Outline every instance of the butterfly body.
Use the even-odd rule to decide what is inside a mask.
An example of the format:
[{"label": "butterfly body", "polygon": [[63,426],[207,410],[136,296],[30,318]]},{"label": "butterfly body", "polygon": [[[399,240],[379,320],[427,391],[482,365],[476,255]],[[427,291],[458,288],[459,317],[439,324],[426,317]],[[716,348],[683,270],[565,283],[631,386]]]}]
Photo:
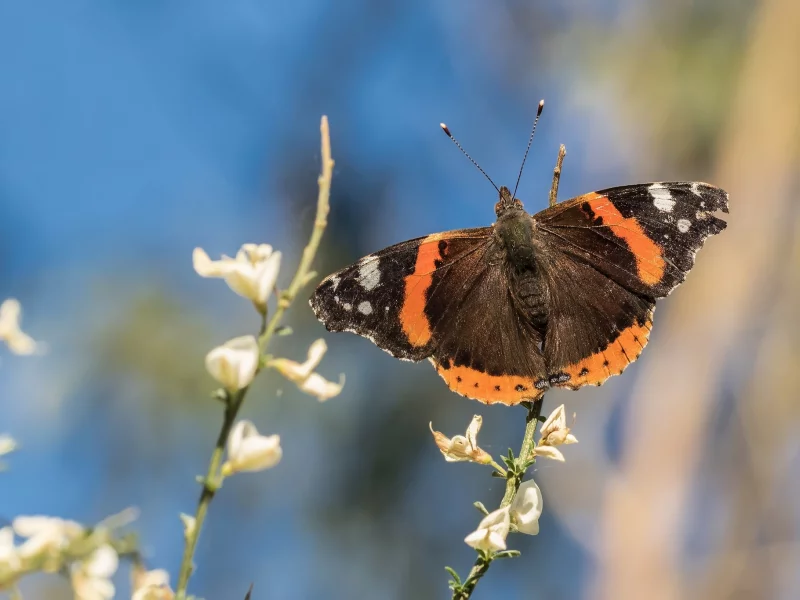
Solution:
[{"label": "butterfly body", "polygon": [[540,397],[549,387],[579,388],[585,385],[597,385],[623,370],[638,357],[648,341],[656,299],[667,295],[693,266],[695,254],[708,236],[722,231],[726,224],[712,213],[727,210],[727,193],[713,186],[695,181],[624,186],[578,196],[530,216],[505,186],[495,207],[497,219],[493,226],[440,233],[404,242],[372,254],[322,280],[310,302],[317,317],[332,331],[351,331],[368,338],[397,358],[416,361],[428,358],[452,390],[483,402],[511,405]]}]

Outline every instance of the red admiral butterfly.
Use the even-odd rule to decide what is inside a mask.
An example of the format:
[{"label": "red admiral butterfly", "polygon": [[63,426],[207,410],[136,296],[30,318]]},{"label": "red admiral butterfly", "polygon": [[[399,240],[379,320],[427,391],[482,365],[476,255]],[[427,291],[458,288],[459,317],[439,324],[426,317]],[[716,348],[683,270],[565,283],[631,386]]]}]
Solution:
[{"label": "red admiral butterfly", "polygon": [[400,359],[416,361],[428,358],[453,392],[484,402],[511,405],[539,398],[550,386],[576,389],[589,384],[599,385],[637,359],[648,342],[656,299],[666,296],[684,280],[706,238],[727,227],[713,212],[728,212],[728,195],[723,190],[702,182],[645,183],[604,189],[555,204],[563,146],[551,191],[551,207],[531,216],[524,210],[522,202],[503,186],[495,208],[497,220],[492,226],[438,233],[400,243],[363,258],[321,281],[309,303],[329,331],[354,331]]}]

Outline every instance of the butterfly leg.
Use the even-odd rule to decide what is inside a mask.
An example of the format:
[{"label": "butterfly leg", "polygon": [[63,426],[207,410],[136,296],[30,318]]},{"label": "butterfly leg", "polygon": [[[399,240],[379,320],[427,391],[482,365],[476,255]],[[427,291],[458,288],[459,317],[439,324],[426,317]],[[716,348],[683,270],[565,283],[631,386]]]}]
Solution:
[{"label": "butterfly leg", "polygon": [[565,146],[562,144],[560,147],[556,166],[553,173],[553,179],[549,197],[549,206],[551,207],[557,204],[557,194],[562,168],[563,161],[566,154]]}]

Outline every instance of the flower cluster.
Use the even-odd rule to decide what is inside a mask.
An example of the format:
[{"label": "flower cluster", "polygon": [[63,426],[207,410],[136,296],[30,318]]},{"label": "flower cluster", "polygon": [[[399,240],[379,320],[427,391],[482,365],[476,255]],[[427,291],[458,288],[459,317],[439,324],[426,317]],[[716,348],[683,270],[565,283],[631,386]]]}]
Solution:
[{"label": "flower cluster", "polygon": [[542,513],[543,501],[540,489],[532,479],[521,484],[511,504],[500,508],[486,515],[479,524],[477,529],[465,538],[465,542],[470,546],[476,549],[491,552],[506,550],[506,540],[508,533],[512,530],[531,535],[539,534],[539,526],[538,521]]},{"label": "flower cluster", "polygon": [[[269,297],[275,288],[280,266],[281,253],[274,251],[270,245],[244,244],[234,258],[223,256],[219,261],[212,261],[204,250],[196,248],[193,254],[194,269],[201,277],[222,277],[234,292],[251,300],[261,315],[266,317]],[[206,357],[206,367],[210,374],[231,394],[249,386],[262,365],[261,347],[259,341],[251,335],[234,338],[210,351]],[[303,391],[323,401],[339,394],[343,390],[344,378],[342,374],[338,383],[329,381],[314,371],[321,361],[327,349],[324,340],[319,339],[309,347],[307,360],[302,364],[284,358],[271,358],[266,361],[266,366],[276,369]]]},{"label": "flower cluster", "polygon": [[540,439],[534,450],[536,456],[540,456],[549,458],[563,462],[565,459],[562,453],[556,446],[578,443],[578,441],[572,433],[570,428],[566,424],[565,409],[563,403],[551,413],[547,419],[542,425],[540,431]]},{"label": "flower cluster", "polygon": [[506,538],[511,531],[531,535],[539,533],[539,519],[542,513],[543,501],[541,490],[533,479],[521,481],[527,467],[534,462],[535,457],[543,456],[564,462],[564,456],[556,446],[578,442],[567,426],[564,404],[553,411],[541,426],[539,442],[531,450],[532,457],[522,457],[515,459],[510,455],[502,458],[509,470],[503,469],[488,452],[479,447],[477,437],[482,425],[482,418],[478,415],[474,416],[464,435],[456,435],[450,438],[429,425],[436,444],[447,462],[471,462],[493,466],[501,477],[519,483],[516,493],[497,510],[488,513],[481,503],[476,504],[485,514],[477,528],[464,539],[467,544],[481,552],[494,553],[506,550]]},{"label": "flower cluster", "polygon": [[[126,546],[112,534],[114,529],[128,523],[133,513],[129,510],[113,516],[92,528],[87,528],[75,521],[46,516],[20,516],[14,519],[10,526],[0,528],[0,590],[8,588],[24,575],[36,571],[51,573],[63,572],[68,574],[77,600],[107,600],[114,597],[115,589],[111,579],[117,571],[119,560],[119,551]],[[17,538],[22,539],[21,543],[16,543]]]},{"label": "flower cluster", "polygon": [[132,600],[173,600],[175,595],[169,584],[169,574],[164,569],[158,569],[147,571],[139,566],[135,566],[132,573]]}]

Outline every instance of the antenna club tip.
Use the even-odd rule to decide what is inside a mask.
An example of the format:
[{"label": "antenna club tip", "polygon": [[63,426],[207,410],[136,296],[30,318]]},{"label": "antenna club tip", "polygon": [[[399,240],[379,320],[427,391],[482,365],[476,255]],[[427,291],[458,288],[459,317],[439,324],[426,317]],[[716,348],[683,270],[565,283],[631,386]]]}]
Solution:
[{"label": "antenna club tip", "polygon": [[445,123],[441,123],[439,124],[441,128],[448,137],[452,137],[452,136],[449,129]]},{"label": "antenna club tip", "polygon": [[545,102],[543,98],[539,103],[538,105],[537,116],[539,116],[542,112],[544,105]]}]

